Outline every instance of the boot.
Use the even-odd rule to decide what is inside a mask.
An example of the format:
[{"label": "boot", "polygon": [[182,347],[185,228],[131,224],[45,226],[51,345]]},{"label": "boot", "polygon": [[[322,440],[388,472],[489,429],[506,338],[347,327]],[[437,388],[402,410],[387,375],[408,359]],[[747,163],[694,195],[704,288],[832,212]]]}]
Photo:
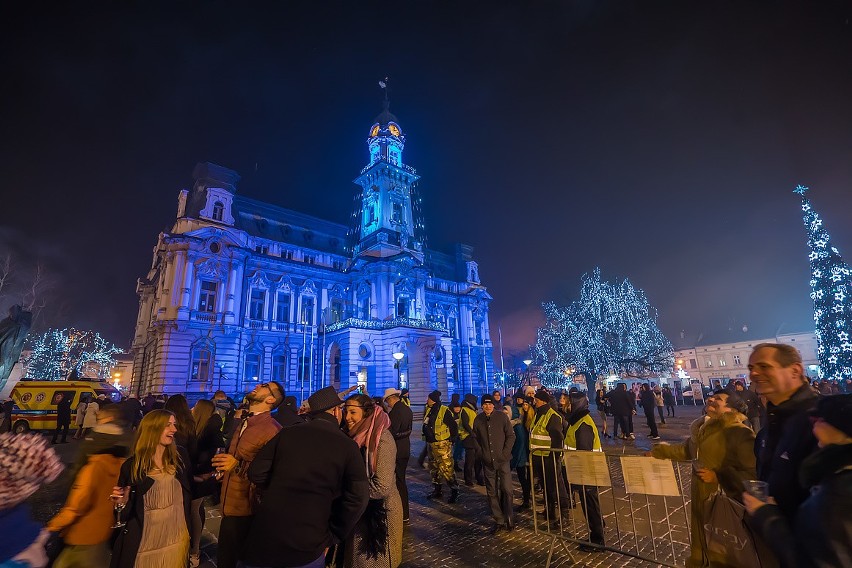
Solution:
[{"label": "boot", "polygon": [[438,499],[442,497],[442,484],[433,484],[433,492],[427,495],[427,499],[433,500]]},{"label": "boot", "polygon": [[450,496],[448,499],[448,503],[453,504],[457,502],[459,494],[459,491],[458,486],[453,486],[455,487],[451,487],[451,491]]}]

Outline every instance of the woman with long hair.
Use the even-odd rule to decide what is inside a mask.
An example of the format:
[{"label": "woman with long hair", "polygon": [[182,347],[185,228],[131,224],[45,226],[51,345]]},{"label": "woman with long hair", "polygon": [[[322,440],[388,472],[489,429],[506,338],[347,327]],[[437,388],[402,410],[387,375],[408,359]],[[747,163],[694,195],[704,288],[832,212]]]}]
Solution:
[{"label": "woman with long hair", "polygon": [[344,408],[344,422],[347,433],[358,445],[364,458],[370,487],[370,503],[352,535],[345,543],[344,564],[345,568],[396,568],[401,564],[403,523],[402,518],[402,503],[396,485],[395,471],[396,455],[396,444],[389,430],[390,418],[368,395],[354,394],[346,400]]},{"label": "woman with long hair", "polygon": [[121,517],[126,526],[119,532],[114,548],[110,568],[185,568],[188,560],[189,536],[189,509],[191,501],[191,462],[186,450],[175,445],[176,419],[172,412],[158,409],[150,411],[141,421],[137,431],[133,454],[121,467],[118,482],[111,495],[117,506],[124,505]]},{"label": "woman with long hair", "polygon": [[196,568],[199,564],[200,545],[205,516],[203,510],[204,499],[218,490],[218,484],[212,476],[214,470],[211,461],[218,448],[226,448],[222,431],[223,422],[221,416],[215,412],[215,406],[212,401],[205,399],[199,399],[191,410],[195,425],[195,434],[197,441],[197,452],[194,465],[194,479],[196,483],[191,506],[190,549],[189,564],[191,568]]},{"label": "woman with long hair", "polygon": [[187,399],[183,395],[177,394],[169,397],[164,406],[164,409],[173,413],[176,419],[177,432],[175,435],[175,443],[185,448],[194,462],[197,456],[197,447],[196,424],[188,405]]}]

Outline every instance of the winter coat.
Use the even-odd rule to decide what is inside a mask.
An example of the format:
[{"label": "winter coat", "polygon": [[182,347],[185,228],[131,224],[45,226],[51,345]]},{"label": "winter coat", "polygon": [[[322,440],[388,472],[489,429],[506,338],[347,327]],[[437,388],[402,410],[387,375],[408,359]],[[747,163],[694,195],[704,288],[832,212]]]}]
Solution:
[{"label": "winter coat", "polygon": [[719,486],[730,497],[739,501],[744,490],[744,480],[755,478],[754,433],[746,424],[746,417],[738,412],[729,412],[716,419],[702,417],[693,422],[690,428],[690,436],[684,443],[676,445],[661,444],[654,446],[651,453],[655,458],[679,461],[699,460],[703,467],[715,472],[720,483],[704,483],[693,470],[691,486],[691,540],[693,544],[687,567],[709,566],[711,562],[725,563],[727,558],[709,556],[703,528],[705,506],[708,498],[716,492]]},{"label": "winter coat", "polygon": [[[118,486],[124,487],[130,486],[130,495],[127,505],[120,516],[127,524],[119,531],[114,544],[110,568],[134,568],[136,558],[143,534],[145,510],[144,499],[145,494],[153,487],[155,480],[149,476],[135,484],[131,484],[131,472],[136,459],[132,457],[124,462],[119,473]],[[190,519],[190,508],[192,497],[192,475],[189,455],[183,447],[177,447],[181,464],[176,473],[176,478],[181,484],[183,496],[183,503],[187,532],[191,526]]]},{"label": "winter coat", "polygon": [[804,460],[800,472],[801,485],[810,489],[810,494],[796,512],[795,531],[791,531],[791,525],[778,506],[768,505],[760,507],[753,518],[755,524],[770,547],[776,554],[784,568],[831,568],[843,566],[852,566],[852,518],[848,515],[852,505],[852,444],[826,446]]},{"label": "winter coat", "polygon": [[71,399],[66,396],[57,404],[57,426],[70,426],[71,422]]},{"label": "winter coat", "polygon": [[629,391],[618,388],[607,393],[606,398],[610,402],[611,411],[614,416],[628,416],[632,414],[635,406],[635,399],[633,393]]},{"label": "winter coat", "polygon": [[83,428],[94,428],[97,424],[97,413],[99,409],[99,405],[96,401],[92,401],[86,404],[85,414],[83,422]]},{"label": "winter coat", "polygon": [[356,443],[341,431],[333,416],[321,412],[309,422],[282,429],[255,457],[248,471],[248,477],[264,495],[257,508],[246,541],[244,563],[255,566],[299,566],[317,559],[326,547],[342,542],[350,535],[366,508],[371,492],[364,460]]},{"label": "winter coat", "polygon": [[87,403],[83,402],[79,402],[76,411],[75,424],[79,427],[84,427],[84,423],[85,415],[87,407]]},{"label": "winter coat", "polygon": [[495,468],[497,465],[510,462],[512,457],[512,449],[516,437],[509,418],[502,412],[495,409],[489,417],[483,412],[477,415],[473,424],[473,431],[477,449],[477,456],[481,459],[484,466],[488,468]]},{"label": "winter coat", "polygon": [[652,413],[655,411],[656,403],[656,399],[654,393],[650,390],[641,390],[639,396],[640,404],[646,413]]},{"label": "winter coat", "polygon": [[239,463],[233,470],[224,473],[221,491],[221,504],[222,514],[228,516],[251,516],[256,500],[255,491],[247,477],[248,469],[257,454],[281,429],[280,425],[268,411],[248,417],[246,429],[240,434],[242,424],[238,423],[230,443],[228,453],[236,458]]},{"label": "winter coat", "polygon": [[512,456],[510,464],[511,469],[515,469],[519,467],[525,467],[528,465],[529,447],[529,435],[521,415],[524,409],[512,407],[516,412],[513,422],[513,430],[515,434],[515,441],[512,447]]},{"label": "winter coat", "polygon": [[93,455],[106,453],[108,449],[114,455],[121,457],[129,456],[132,452],[133,442],[133,434],[113,421],[96,425],[83,439],[78,450],[77,458],[70,472],[72,480]]},{"label": "winter coat", "polygon": [[105,497],[113,486],[117,485],[121,466],[126,459],[108,454],[99,454],[91,456],[77,475],[63,508],[47,523],[47,529],[52,532],[60,532],[66,545],[93,545],[106,542],[112,533],[112,525],[114,521],[113,502]]},{"label": "winter coat", "polygon": [[769,483],[769,494],[774,497],[788,521],[793,522],[796,510],[808,496],[808,490],[798,483],[798,467],[816,448],[816,442],[809,421],[808,413],[815,408],[818,398],[807,385],[803,385],[790,399],[776,406],[771,403],[767,404],[766,420],[756,440],[755,451],[757,458],[757,474],[759,479]]},{"label": "winter coat", "polygon": [[413,414],[410,408],[404,404],[398,403],[393,406],[388,414],[391,422],[390,427],[388,428],[396,443],[397,455],[397,459],[411,456],[410,438],[413,424]]}]

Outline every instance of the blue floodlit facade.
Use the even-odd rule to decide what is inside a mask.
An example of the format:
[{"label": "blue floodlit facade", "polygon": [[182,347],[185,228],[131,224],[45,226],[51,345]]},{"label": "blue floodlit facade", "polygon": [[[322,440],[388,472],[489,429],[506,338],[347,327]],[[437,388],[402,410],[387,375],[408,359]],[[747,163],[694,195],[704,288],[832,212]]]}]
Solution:
[{"label": "blue floodlit facade", "polygon": [[150,272],[137,283],[140,306],[132,348],[134,363],[131,392],[206,394],[219,389],[232,393],[247,391],[256,383],[275,379],[300,400],[324,385],[342,389],[362,382],[373,397],[396,385],[408,387],[414,402],[423,402],[430,391],[482,393],[493,386],[493,365],[488,313],[491,298],[481,282],[471,246],[459,244],[447,253],[428,249],[416,171],[403,163],[405,135],[386,104],[370,129],[367,141],[369,162],[358,175],[354,211],[349,225],[323,220],[237,194],[238,173],[210,163],[196,165],[192,190],[181,190],[174,228],[159,235]]}]

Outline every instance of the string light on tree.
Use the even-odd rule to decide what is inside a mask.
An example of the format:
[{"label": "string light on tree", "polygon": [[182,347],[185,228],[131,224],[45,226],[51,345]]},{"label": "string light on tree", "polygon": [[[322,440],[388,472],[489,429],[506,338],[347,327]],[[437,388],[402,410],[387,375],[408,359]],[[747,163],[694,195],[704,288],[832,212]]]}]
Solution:
[{"label": "string light on tree", "polygon": [[806,197],[807,187],[800,185],[793,191],[801,196],[804,225],[806,230],[810,249],[809,259],[812,275],[810,282],[812,289],[811,297],[814,302],[814,318],[818,343],[817,355],[820,362],[819,376],[832,380],[840,380],[849,375],[843,370],[852,368],[852,345],[849,341],[849,333],[844,330],[846,323],[846,314],[852,311],[848,294],[852,287],[852,283],[850,267],[843,261],[837,248],[830,245],[830,237],[822,221]]},{"label": "string light on tree", "polygon": [[28,336],[25,350],[30,353],[22,359],[28,377],[43,380],[65,380],[74,369],[81,376],[88,374],[94,374],[101,378],[108,379],[110,370],[117,362],[114,356],[125,352],[121,349],[103,339],[97,332],[79,330],[72,328],[66,329],[50,329],[41,334]]}]

